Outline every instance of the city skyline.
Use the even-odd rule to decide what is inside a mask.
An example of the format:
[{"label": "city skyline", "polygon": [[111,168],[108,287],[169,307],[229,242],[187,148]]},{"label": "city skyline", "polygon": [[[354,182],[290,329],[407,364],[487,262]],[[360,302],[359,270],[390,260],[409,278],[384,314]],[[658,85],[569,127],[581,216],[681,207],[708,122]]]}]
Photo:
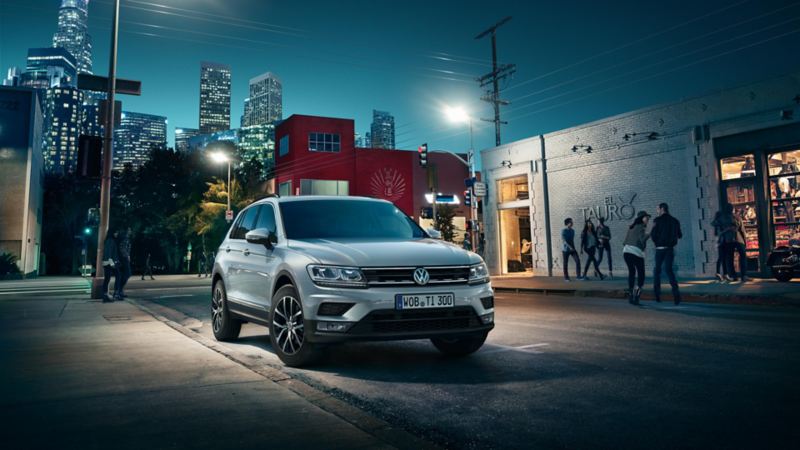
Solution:
[{"label": "city skyline", "polygon": [[[497,33],[500,61],[516,63],[519,70],[502,95],[513,102],[502,110],[504,142],[581,123],[654,104],[674,101],[792,71],[796,64],[779,56],[780,50],[800,49],[789,20],[778,21],[782,15],[796,12],[792,5],[773,1],[707,2],[700,11],[689,2],[675,1],[663,7],[659,16],[632,22],[622,13],[630,8],[627,2],[604,6],[581,2],[582,15],[598,19],[572,23],[568,11],[550,4],[539,10],[512,2],[500,2],[496,16],[489,18],[478,2],[466,2],[456,13],[454,4],[442,1],[430,6],[423,15],[397,11],[397,30],[384,30],[363,20],[368,12],[348,3],[340,12],[323,3],[311,2],[304,14],[284,5],[248,5],[247,14],[242,1],[191,3],[183,0],[160,6],[147,2],[122,3],[119,76],[143,80],[143,96],[122,98],[127,109],[168,116],[171,124],[188,127],[197,124],[196,66],[205,59],[230,64],[232,72],[231,115],[235,123],[242,117],[249,79],[268,70],[281,75],[285,91],[284,116],[299,114],[355,118],[357,130],[369,129],[372,108],[388,109],[397,119],[397,148],[413,149],[422,141],[434,148],[466,149],[468,140],[466,128],[446,121],[440,111],[444,105],[462,105],[477,119],[490,116],[490,105],[477,100],[483,93],[473,78],[488,71],[490,43],[473,39],[475,35],[508,13],[515,18]],[[22,66],[27,48],[46,46],[58,16],[58,5],[40,0],[24,3],[9,1],[4,7],[0,67]],[[100,0],[90,2],[88,33],[93,35],[94,73],[103,74],[107,63],[107,32],[110,3]],[[475,141],[478,149],[493,146],[493,125],[475,120]],[[347,38],[338,33],[323,36],[327,17],[342,25],[360,24]],[[383,52],[371,51],[373,36],[382,36]],[[159,43],[158,59],[151,54],[154,41]],[[738,62],[745,56],[754,62],[743,67]],[[576,31],[564,36],[560,24]],[[438,18],[451,16],[459,20],[442,22]],[[169,125],[170,147],[175,125]],[[156,63],[168,56],[170,64]],[[324,70],[304,70],[310,65]],[[542,15],[553,19],[541,23]]]}]

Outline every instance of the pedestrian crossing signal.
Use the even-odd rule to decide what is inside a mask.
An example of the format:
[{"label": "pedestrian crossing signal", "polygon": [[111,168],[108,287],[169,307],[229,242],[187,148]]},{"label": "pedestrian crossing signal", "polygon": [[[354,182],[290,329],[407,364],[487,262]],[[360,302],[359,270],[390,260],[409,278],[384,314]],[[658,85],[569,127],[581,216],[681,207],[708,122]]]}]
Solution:
[{"label": "pedestrian crossing signal", "polygon": [[418,147],[419,161],[420,166],[424,168],[427,167],[428,147],[427,143],[424,143]]}]

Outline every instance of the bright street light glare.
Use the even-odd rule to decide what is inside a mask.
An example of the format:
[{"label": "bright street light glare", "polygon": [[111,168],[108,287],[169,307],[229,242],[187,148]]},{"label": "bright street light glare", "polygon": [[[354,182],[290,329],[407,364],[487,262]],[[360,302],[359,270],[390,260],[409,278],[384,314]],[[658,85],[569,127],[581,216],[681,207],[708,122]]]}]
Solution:
[{"label": "bright street light glare", "polygon": [[229,161],[229,160],[228,156],[224,153],[220,152],[213,152],[208,156],[210,156],[212,160],[218,163],[224,163]]},{"label": "bright street light glare", "polygon": [[466,111],[461,107],[453,107],[447,106],[443,109],[446,116],[450,121],[460,123],[467,123],[470,118]]}]

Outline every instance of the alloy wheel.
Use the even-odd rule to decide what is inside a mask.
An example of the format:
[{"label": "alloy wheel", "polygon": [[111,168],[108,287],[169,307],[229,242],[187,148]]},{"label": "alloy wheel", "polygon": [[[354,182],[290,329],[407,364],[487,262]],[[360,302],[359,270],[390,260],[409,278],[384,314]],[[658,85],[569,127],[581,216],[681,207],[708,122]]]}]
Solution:
[{"label": "alloy wheel", "polygon": [[224,303],[222,290],[218,285],[213,292],[212,299],[212,324],[214,332],[219,333],[223,325],[223,317]]},{"label": "alloy wheel", "polygon": [[278,345],[283,353],[287,355],[293,355],[297,353],[301,350],[304,340],[304,328],[302,307],[299,301],[295,298],[291,296],[284,296],[279,299],[274,311],[272,323],[272,331],[275,337],[275,341]]}]

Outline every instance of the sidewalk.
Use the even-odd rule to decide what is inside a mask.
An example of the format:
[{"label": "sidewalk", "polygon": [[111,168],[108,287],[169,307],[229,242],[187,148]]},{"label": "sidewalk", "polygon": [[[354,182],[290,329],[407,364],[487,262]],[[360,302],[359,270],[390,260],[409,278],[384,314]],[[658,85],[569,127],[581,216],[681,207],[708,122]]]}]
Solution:
[{"label": "sidewalk", "polygon": [[0,298],[12,295],[28,294],[47,295],[61,294],[66,295],[89,294],[91,289],[91,279],[78,276],[44,276],[40,277],[18,280],[0,280]]},{"label": "sidewalk", "polygon": [[86,448],[109,449],[176,448],[208,449],[225,448],[387,448],[387,443],[311,403],[304,397],[200,344],[127,302],[104,304],[78,297],[27,298],[0,299],[0,418],[7,431],[3,448]]},{"label": "sidewalk", "polygon": [[[727,303],[800,305],[800,280],[784,283],[769,279],[754,279],[743,284],[739,283],[730,284],[717,282],[711,279],[691,279],[685,280],[678,278],[683,300],[689,301]],[[600,297],[627,298],[627,272],[624,277],[616,275],[614,279],[581,281],[573,279],[570,283],[559,277],[530,276],[510,275],[492,277],[492,286],[499,292],[532,292],[537,293]],[[671,290],[666,278],[662,278],[662,300],[671,301]],[[651,278],[647,278],[642,296],[643,299],[652,299],[653,285]]]}]

